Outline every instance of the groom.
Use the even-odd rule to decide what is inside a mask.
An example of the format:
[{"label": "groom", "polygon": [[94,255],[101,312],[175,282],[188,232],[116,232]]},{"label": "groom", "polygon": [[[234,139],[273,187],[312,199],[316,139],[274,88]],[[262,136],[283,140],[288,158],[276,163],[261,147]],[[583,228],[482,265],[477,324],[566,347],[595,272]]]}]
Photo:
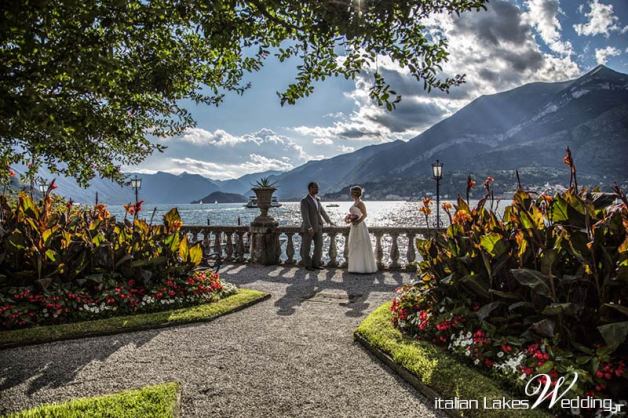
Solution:
[{"label": "groom", "polygon": [[[318,184],[314,182],[308,183],[308,195],[301,200],[300,207],[302,218],[302,224],[301,229],[303,233],[303,238],[300,252],[304,265],[307,270],[322,269],[321,262],[323,239],[322,229],[323,227],[323,218],[328,224],[333,225],[329,217],[325,211],[317,195],[319,190]],[[314,241],[314,253],[312,258],[310,252],[312,241]]]}]

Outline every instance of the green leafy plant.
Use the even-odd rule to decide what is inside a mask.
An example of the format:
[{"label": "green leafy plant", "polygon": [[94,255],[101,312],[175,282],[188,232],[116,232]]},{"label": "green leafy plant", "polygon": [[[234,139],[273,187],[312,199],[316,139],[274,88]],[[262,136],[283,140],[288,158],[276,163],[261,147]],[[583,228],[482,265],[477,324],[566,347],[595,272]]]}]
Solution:
[{"label": "green leafy plant", "polygon": [[[628,297],[628,240],[625,233],[628,226],[628,210],[623,193],[609,194],[570,190],[553,196],[542,195],[534,198],[531,193],[520,190],[515,194],[512,205],[506,208],[502,219],[484,207],[486,200],[482,201],[472,210],[463,199],[459,199],[453,221],[446,233],[430,240],[419,240],[416,245],[423,259],[419,264],[422,284],[427,295],[446,304],[448,309],[479,304],[483,320],[501,332],[530,338],[543,337],[554,339],[560,346],[588,353],[594,347],[603,345],[608,355],[625,344],[628,328],[628,309],[625,304]],[[614,198],[623,199],[621,204],[613,204]]]},{"label": "green leafy plant", "polygon": [[56,200],[49,192],[38,203],[25,193],[21,193],[14,204],[10,204],[4,197],[0,197],[1,222],[0,237],[0,293],[6,286],[26,286],[35,285],[45,288],[54,283],[71,283],[101,285],[106,280],[120,280],[141,278],[146,281],[162,279],[167,276],[186,275],[201,263],[203,253],[200,244],[192,245],[181,231],[182,221],[176,209],[172,209],[164,217],[164,225],[151,225],[141,219],[116,221],[102,204],[89,208],[82,208]]},{"label": "green leafy plant", "polygon": [[603,193],[597,190],[578,189],[575,166],[571,152],[568,148],[563,162],[570,168],[570,188],[552,195],[526,192],[520,183],[511,203],[500,215],[495,211],[491,176],[484,183],[485,195],[474,208],[469,207],[468,196],[476,181],[469,177],[467,183],[467,201],[459,196],[453,215],[451,205],[443,206],[451,222],[445,233],[416,241],[421,260],[418,264],[419,276],[414,284],[401,287],[391,306],[394,323],[406,333],[442,346],[483,368],[510,378],[509,384],[516,386],[537,373],[545,373],[554,379],[560,374],[578,372],[579,380],[571,394],[620,398],[626,383],[625,367],[628,351],[628,202],[624,192],[615,186],[612,193]]},{"label": "green leafy plant", "polygon": [[271,181],[269,177],[263,177],[256,181],[256,183],[252,185],[257,188],[272,188],[274,187],[276,183]]}]

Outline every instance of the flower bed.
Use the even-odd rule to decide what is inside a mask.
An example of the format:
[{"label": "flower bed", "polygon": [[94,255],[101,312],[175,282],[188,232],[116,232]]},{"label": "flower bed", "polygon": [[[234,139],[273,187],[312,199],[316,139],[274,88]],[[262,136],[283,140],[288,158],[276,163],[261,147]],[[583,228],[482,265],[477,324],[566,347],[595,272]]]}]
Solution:
[{"label": "flower bed", "polygon": [[52,196],[51,191],[56,187],[53,181],[42,199],[36,202],[27,194],[21,193],[16,201],[9,202],[4,196],[0,196],[0,328],[7,329],[21,328],[45,324],[54,324],[140,312],[147,312],[208,302],[235,292],[235,287],[221,283],[219,275],[198,270],[203,258],[203,250],[199,244],[192,245],[181,229],[183,222],[175,208],[164,215],[162,225],[136,218],[142,208],[142,202],[125,206],[127,212],[123,220],[118,220],[110,215],[105,205],[99,204],[93,207],[79,207]]},{"label": "flower bed", "polygon": [[470,208],[465,200],[459,198],[453,214],[450,207],[442,207],[450,217],[451,225],[445,233],[428,240],[417,240],[417,246],[422,259],[416,283],[401,287],[391,303],[392,321],[397,328],[410,337],[433,343],[502,381],[507,387],[523,390],[530,379],[537,385],[557,385],[558,377],[578,377],[566,396],[621,401],[626,399],[628,351],[628,199],[618,188],[614,194],[576,192],[575,186],[562,194],[536,196],[520,189],[500,218],[493,210],[490,178],[484,184],[488,194],[475,208]]},{"label": "flower bed", "polygon": [[236,286],[221,282],[219,275],[208,271],[196,271],[186,278],[169,278],[161,282],[152,283],[148,287],[140,281],[131,279],[122,284],[114,280],[109,281],[103,286],[73,288],[55,284],[43,290],[32,287],[10,288],[0,295],[0,328],[5,329],[22,328],[37,325],[58,324],[135,313],[156,311],[212,302],[236,292]]}]

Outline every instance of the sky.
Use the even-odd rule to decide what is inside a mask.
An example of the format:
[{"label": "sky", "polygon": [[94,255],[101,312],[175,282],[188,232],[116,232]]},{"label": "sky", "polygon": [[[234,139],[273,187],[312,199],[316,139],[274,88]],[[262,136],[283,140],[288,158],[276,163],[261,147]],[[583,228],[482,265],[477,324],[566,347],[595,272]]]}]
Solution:
[{"label": "sky", "polygon": [[462,13],[460,17],[448,15],[434,16],[424,22],[428,31],[448,37],[450,58],[443,68],[443,76],[465,73],[467,82],[461,86],[452,88],[449,94],[425,92],[422,86],[401,67],[384,56],[378,58],[379,69],[391,85],[403,98],[394,111],[389,112],[369,101],[368,91],[372,78],[372,70],[367,69],[354,80],[329,79],[316,85],[315,93],[293,105],[281,106],[276,92],[284,90],[296,74],[296,60],[281,63],[269,58],[262,70],[246,77],[252,86],[243,96],[228,95],[220,108],[185,103],[198,125],[177,137],[159,139],[168,149],[163,153],[156,153],[138,166],[124,168],[137,172],[195,173],[214,179],[236,178],[246,174],[270,170],[286,171],[312,160],[332,157],[369,145],[398,140],[409,140],[478,97],[510,89],[534,81],[560,81],[576,78],[600,64],[628,74],[628,0],[491,0],[486,11]]}]

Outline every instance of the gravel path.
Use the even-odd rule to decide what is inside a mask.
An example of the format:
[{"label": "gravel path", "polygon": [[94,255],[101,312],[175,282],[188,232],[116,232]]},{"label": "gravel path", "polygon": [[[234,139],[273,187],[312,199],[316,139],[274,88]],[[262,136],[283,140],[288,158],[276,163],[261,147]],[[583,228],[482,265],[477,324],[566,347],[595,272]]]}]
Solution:
[{"label": "gravel path", "polygon": [[352,333],[362,318],[392,295],[393,290],[411,277],[402,273],[380,273],[372,275],[354,275],[342,270],[324,270],[312,273],[300,269],[280,267],[226,266],[222,278],[240,285],[269,292],[272,298],[239,312],[222,317],[212,322],[108,336],[81,339],[0,351],[0,415],[43,403],[114,392],[175,379],[183,383],[182,398],[183,416],[411,416],[422,417],[435,416],[427,401],[353,341]]}]

